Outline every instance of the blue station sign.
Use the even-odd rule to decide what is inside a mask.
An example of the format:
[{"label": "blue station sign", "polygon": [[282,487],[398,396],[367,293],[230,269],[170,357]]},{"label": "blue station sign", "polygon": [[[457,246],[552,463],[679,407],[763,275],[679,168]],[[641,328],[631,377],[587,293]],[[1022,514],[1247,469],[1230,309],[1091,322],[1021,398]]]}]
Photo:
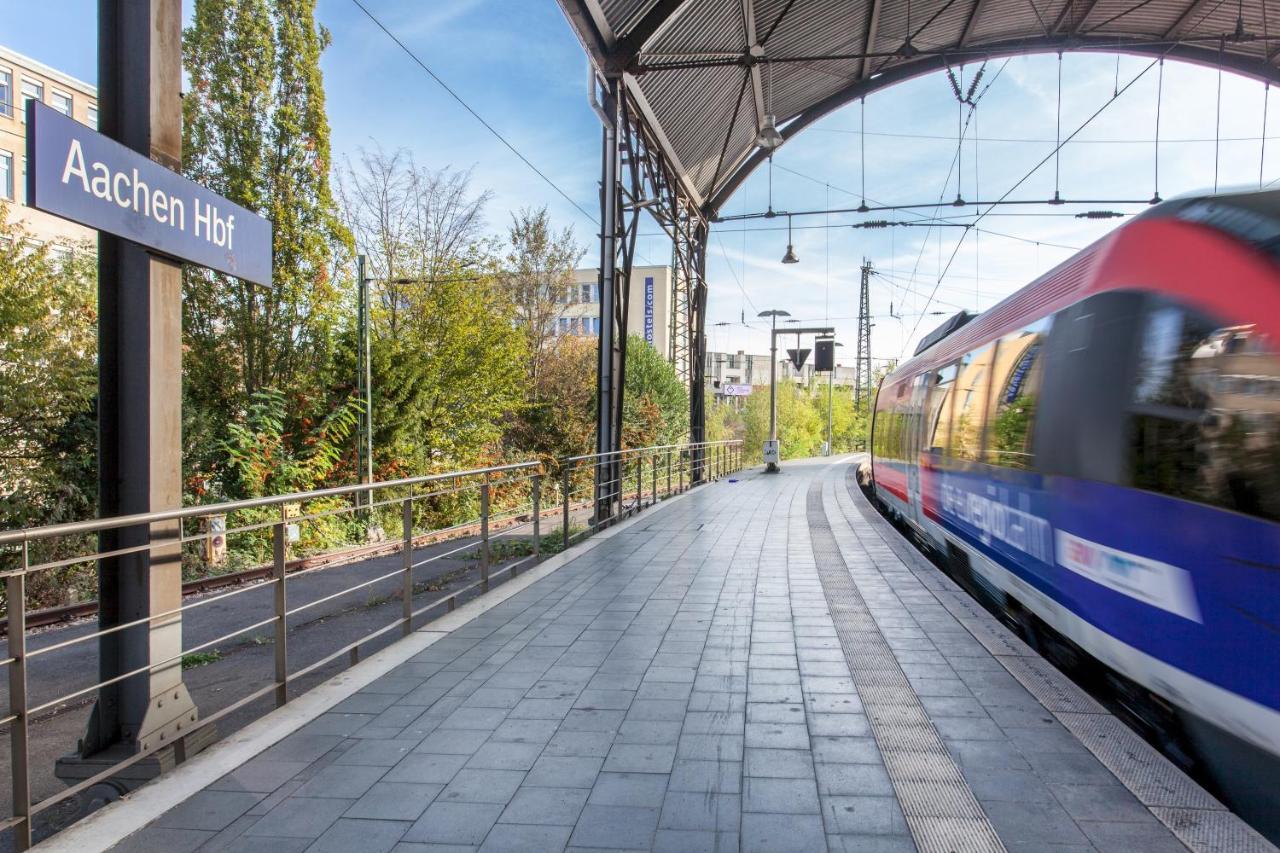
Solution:
[{"label": "blue station sign", "polygon": [[35,100],[28,104],[27,173],[27,199],[33,207],[134,242],[162,254],[264,285],[272,280],[272,229],[269,221]]}]

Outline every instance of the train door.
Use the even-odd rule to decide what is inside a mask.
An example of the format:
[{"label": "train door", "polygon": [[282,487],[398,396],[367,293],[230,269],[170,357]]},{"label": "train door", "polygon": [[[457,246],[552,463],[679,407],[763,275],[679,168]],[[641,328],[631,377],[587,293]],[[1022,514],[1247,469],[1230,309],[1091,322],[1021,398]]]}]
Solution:
[{"label": "train door", "polygon": [[905,457],[907,467],[909,519],[917,529],[923,529],[922,512],[922,503],[920,489],[920,475],[922,436],[924,425],[923,413],[927,388],[927,377],[932,374],[927,372],[916,376],[912,381],[907,408],[907,417],[908,427],[906,440]]}]

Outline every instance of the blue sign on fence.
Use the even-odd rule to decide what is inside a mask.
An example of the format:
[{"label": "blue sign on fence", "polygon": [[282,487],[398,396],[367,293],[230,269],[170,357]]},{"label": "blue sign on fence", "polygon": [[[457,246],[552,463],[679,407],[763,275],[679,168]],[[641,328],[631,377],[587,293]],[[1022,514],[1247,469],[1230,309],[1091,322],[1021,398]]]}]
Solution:
[{"label": "blue sign on fence", "polygon": [[654,278],[651,276],[646,276],[644,282],[645,286],[644,295],[644,336],[646,341],[650,344],[654,344]]},{"label": "blue sign on fence", "polygon": [[34,207],[137,243],[155,251],[260,284],[270,284],[272,268],[272,234],[270,222],[49,107],[33,99],[28,105],[27,172],[28,203]]}]

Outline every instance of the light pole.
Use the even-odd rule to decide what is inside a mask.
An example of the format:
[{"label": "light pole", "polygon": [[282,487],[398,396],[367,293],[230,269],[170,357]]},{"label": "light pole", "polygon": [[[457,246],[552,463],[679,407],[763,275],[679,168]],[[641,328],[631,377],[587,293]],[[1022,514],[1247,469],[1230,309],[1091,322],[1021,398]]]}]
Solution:
[{"label": "light pole", "polygon": [[[366,274],[366,257],[362,254],[357,257],[358,299],[357,311],[358,333],[358,375],[357,379],[358,393],[364,408],[360,421],[360,432],[358,452],[359,476],[362,483],[371,485],[373,481],[373,459],[372,448],[373,436],[371,386],[371,351],[369,281]],[[372,505],[372,491],[363,494],[365,505]]]},{"label": "light pole", "polygon": [[[836,366],[833,353],[832,367],[829,372],[828,393],[828,413],[827,436],[827,451],[826,456],[834,455],[833,438],[833,383]],[[841,342],[832,342],[833,347],[842,347]]]},{"label": "light pole", "polygon": [[778,472],[779,453],[776,430],[777,424],[776,389],[776,374],[777,370],[776,347],[777,321],[778,316],[790,317],[789,311],[773,309],[767,311],[759,312],[758,317],[771,317],[770,380],[770,417],[769,438],[764,442],[763,455],[767,472]]}]

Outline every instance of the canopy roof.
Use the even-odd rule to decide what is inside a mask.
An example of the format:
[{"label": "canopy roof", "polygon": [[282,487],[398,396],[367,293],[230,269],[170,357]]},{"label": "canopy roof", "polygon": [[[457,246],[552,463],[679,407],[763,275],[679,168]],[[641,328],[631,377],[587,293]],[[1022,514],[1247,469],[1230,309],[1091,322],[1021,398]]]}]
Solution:
[{"label": "canopy roof", "polygon": [[755,144],[765,114],[773,113],[785,139],[826,114],[879,88],[931,71],[989,58],[1039,52],[1099,51],[1162,55],[1225,67],[1259,79],[1276,80],[1280,39],[1271,39],[1263,0],[1184,0],[558,0],[601,76],[620,77],[690,196],[711,217],[768,153]]}]

